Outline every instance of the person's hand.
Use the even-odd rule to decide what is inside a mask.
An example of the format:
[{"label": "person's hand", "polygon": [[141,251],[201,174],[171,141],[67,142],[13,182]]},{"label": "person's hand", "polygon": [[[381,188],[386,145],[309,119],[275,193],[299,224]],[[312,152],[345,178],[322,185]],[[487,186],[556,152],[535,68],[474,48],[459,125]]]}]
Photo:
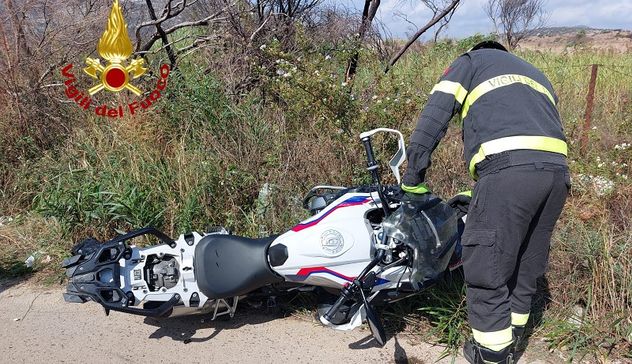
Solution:
[{"label": "person's hand", "polygon": [[457,216],[461,217],[467,214],[469,206],[471,201],[472,191],[465,191],[459,193],[449,200],[447,202],[448,206],[449,205],[457,211]]},{"label": "person's hand", "polygon": [[422,196],[431,192],[427,185],[423,183],[421,183],[416,186],[408,186],[404,184],[401,185],[401,189],[404,193],[402,200],[414,201],[418,199]]}]

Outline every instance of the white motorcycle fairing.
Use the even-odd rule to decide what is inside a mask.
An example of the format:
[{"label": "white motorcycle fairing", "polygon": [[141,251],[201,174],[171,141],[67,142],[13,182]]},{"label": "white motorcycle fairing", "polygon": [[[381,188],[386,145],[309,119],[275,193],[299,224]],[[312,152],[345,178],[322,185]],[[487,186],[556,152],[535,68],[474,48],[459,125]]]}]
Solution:
[{"label": "white motorcycle fairing", "polygon": [[[287,260],[278,266],[271,264],[273,270],[291,282],[341,289],[344,285],[353,281],[372,259],[375,251],[374,245],[381,231],[380,227],[373,227],[365,215],[372,211],[379,211],[381,208],[377,194],[352,192],[344,194],[316,215],[298,224],[289,231],[275,239],[270,248],[283,245],[287,250]],[[400,282],[406,282],[406,277],[401,277],[402,267],[395,267],[380,274],[377,278],[374,290],[396,287],[397,281],[391,281],[394,272]]]}]

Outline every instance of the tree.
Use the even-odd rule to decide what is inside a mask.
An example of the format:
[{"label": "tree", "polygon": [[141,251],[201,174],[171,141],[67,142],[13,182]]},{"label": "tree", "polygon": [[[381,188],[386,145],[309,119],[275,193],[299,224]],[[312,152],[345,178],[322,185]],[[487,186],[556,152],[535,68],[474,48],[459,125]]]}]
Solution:
[{"label": "tree", "polygon": [[[440,22],[441,24],[435,35],[436,39],[440,30],[447,25],[461,0],[433,0],[431,1],[424,1],[425,5],[430,7],[433,12],[433,18],[424,26],[417,31],[400,50],[396,55],[392,57],[385,69],[386,74],[406,51],[419,37],[433,26]],[[360,28],[357,35],[359,40],[358,45],[362,44],[376,14],[380,4],[380,0],[365,0],[365,4],[362,17]],[[355,74],[358,61],[358,50],[356,49],[349,61],[346,76],[347,81],[351,80]]]},{"label": "tree", "polygon": [[501,31],[505,42],[512,49],[516,47],[521,40],[528,36],[530,30],[544,26],[547,20],[544,9],[544,0],[489,0],[484,9],[487,14],[493,22],[497,32]]},{"label": "tree", "polygon": [[[197,3],[197,1],[192,1],[182,0],[176,3],[174,0],[167,0],[164,5],[160,16],[157,15],[153,2],[150,0],[144,0],[151,20],[142,23],[137,26],[135,32],[137,41],[135,52],[139,54],[144,55],[151,52],[153,45],[159,40],[163,43],[159,50],[165,50],[172,68],[176,66],[179,55],[186,54],[193,50],[198,49],[205,43],[211,40],[211,36],[192,33],[184,36],[176,40],[170,40],[169,36],[177,31],[181,29],[199,27],[208,27],[227,20],[226,14],[229,8],[234,7],[235,3],[227,3],[216,11],[206,13],[198,18],[188,21],[184,21],[179,15],[188,8]],[[143,43],[142,34],[142,30],[146,27],[151,27],[155,28],[155,32]],[[179,48],[175,44],[180,43],[189,39],[189,44]],[[181,21],[174,24],[173,19],[178,19]],[[164,24],[170,24],[165,27]]]},{"label": "tree", "polygon": [[394,65],[412,44],[424,33],[433,26],[440,22],[443,19],[448,16],[451,17],[456,8],[459,4],[461,0],[453,0],[439,13],[434,15],[434,17],[425,25],[417,31],[397,53],[391,59],[383,72],[387,73]]},{"label": "tree", "polygon": [[346,82],[351,81],[355,75],[359,59],[359,48],[363,43],[366,37],[368,31],[371,27],[374,18],[380,5],[380,0],[365,0],[360,26],[357,35],[356,33],[357,43],[356,48],[349,59],[346,72]]},{"label": "tree", "polygon": [[[449,0],[422,0],[423,4],[433,12],[433,19],[446,8],[450,5],[451,1]],[[458,6],[458,3],[457,6],[453,7],[450,13],[441,19],[435,31],[434,36],[434,42],[437,42],[440,32],[446,28],[455,12]]]}]

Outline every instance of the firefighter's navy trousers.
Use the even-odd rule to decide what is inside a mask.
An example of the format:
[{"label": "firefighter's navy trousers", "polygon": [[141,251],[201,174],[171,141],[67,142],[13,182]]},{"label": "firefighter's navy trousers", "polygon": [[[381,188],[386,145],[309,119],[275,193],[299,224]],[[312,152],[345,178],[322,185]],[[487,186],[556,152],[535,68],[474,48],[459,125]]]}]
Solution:
[{"label": "firefighter's navy trousers", "polygon": [[512,316],[527,317],[530,311],[532,297],[536,290],[536,279],[545,273],[548,260],[551,234],[565,202],[570,184],[568,169],[565,164],[537,162],[519,165],[492,167],[479,171],[479,179],[475,186],[462,240],[464,269],[467,288],[468,317],[476,340],[482,345],[498,351],[512,343],[511,332]]}]

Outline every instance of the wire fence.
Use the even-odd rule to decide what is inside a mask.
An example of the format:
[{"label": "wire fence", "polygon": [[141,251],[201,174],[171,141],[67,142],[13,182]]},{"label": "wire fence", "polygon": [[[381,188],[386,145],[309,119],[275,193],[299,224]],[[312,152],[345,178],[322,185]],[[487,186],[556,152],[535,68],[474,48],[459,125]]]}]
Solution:
[{"label": "wire fence", "polygon": [[[537,65],[550,79],[560,99],[560,109],[571,129],[570,134],[571,138],[579,142],[581,156],[585,154],[590,147],[588,135],[594,130],[601,128],[611,131],[607,137],[616,138],[617,131],[625,138],[629,138],[631,132],[626,125],[632,125],[632,64],[600,62],[595,58],[593,62],[565,63],[565,58],[552,59],[538,59]],[[627,62],[625,54],[622,59]]]}]

